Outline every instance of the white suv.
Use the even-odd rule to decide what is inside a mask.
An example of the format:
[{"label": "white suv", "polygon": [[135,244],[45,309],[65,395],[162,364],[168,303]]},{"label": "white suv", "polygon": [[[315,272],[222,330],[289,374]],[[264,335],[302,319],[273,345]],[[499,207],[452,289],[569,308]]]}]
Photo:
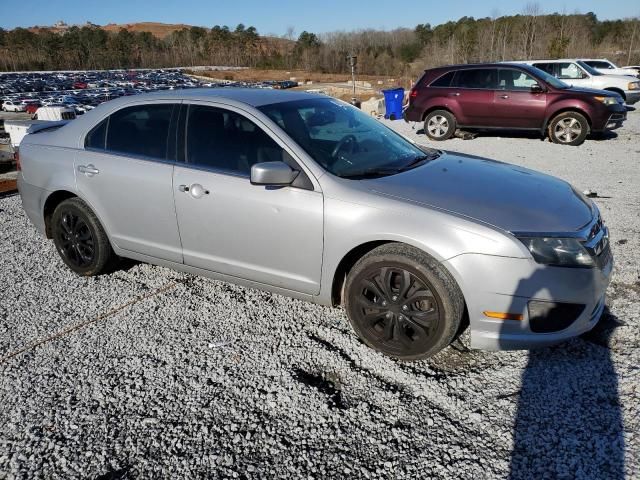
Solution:
[{"label": "white suv", "polygon": [[634,104],[640,100],[640,81],[635,77],[631,75],[605,75],[591,67],[582,60],[572,59],[560,59],[556,60],[537,60],[510,62],[513,63],[521,63],[531,65],[545,71],[550,74],[570,84],[575,87],[580,87],[611,91],[617,93],[624,99],[627,104]]},{"label": "white suv", "polygon": [[636,77],[640,75],[640,70],[636,69],[632,67],[618,67],[612,62],[607,59],[582,59],[582,61],[588,65],[601,73],[608,75],[632,75]]}]

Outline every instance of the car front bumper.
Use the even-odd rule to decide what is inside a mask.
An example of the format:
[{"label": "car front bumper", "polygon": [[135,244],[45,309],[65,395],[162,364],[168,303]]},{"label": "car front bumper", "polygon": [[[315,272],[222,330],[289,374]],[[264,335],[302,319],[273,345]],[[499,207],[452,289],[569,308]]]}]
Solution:
[{"label": "car front bumper", "polygon": [[[472,348],[496,350],[526,349],[555,344],[579,335],[594,328],[605,306],[605,292],[610,280],[613,263],[611,254],[602,268],[573,268],[538,265],[533,259],[500,257],[477,254],[465,254],[447,260],[444,264],[455,276],[465,296],[470,322]],[[529,301],[584,305],[583,310],[568,325],[547,333],[537,333],[533,331],[528,307]],[[501,320],[487,317],[483,312],[504,312],[523,316],[521,320]]]}]

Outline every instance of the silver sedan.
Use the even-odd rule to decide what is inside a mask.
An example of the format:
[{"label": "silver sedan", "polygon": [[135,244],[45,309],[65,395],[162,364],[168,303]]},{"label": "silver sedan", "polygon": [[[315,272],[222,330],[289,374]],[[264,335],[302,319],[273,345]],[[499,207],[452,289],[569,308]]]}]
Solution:
[{"label": "silver sedan", "polygon": [[25,211],[35,226],[54,242],[63,261],[79,275],[97,275],[108,270],[120,256],[329,305],[343,305],[354,330],[365,343],[387,355],[407,360],[428,357],[446,346],[469,324],[472,347],[492,349],[527,348],[555,343],[592,329],[604,308],[604,294],[613,267],[607,231],[595,204],[561,180],[520,167],[481,158],[433,150],[408,140],[353,107],[335,99],[301,92],[239,89],[200,89],[127,97],[106,103],[76,120],[27,135],[21,144],[19,186]]}]

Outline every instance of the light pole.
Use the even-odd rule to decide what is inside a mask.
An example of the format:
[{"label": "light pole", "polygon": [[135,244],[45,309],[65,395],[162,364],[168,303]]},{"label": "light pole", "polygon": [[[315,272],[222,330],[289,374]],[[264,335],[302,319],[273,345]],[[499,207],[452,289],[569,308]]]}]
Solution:
[{"label": "light pole", "polygon": [[353,55],[348,55],[347,60],[351,68],[352,82],[353,91],[352,104],[359,107],[359,103],[356,96],[356,88],[355,71],[357,63],[357,56]]}]

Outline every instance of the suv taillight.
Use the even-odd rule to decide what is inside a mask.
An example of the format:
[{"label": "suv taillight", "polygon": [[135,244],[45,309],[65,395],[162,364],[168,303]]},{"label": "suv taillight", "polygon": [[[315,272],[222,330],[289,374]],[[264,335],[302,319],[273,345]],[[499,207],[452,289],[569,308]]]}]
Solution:
[{"label": "suv taillight", "polygon": [[14,155],[14,160],[16,164],[16,169],[17,171],[21,171],[21,166],[20,161],[19,150],[15,150]]},{"label": "suv taillight", "polygon": [[412,98],[412,99],[417,97],[418,93],[417,89],[415,87],[411,89],[410,94],[410,98]]}]

